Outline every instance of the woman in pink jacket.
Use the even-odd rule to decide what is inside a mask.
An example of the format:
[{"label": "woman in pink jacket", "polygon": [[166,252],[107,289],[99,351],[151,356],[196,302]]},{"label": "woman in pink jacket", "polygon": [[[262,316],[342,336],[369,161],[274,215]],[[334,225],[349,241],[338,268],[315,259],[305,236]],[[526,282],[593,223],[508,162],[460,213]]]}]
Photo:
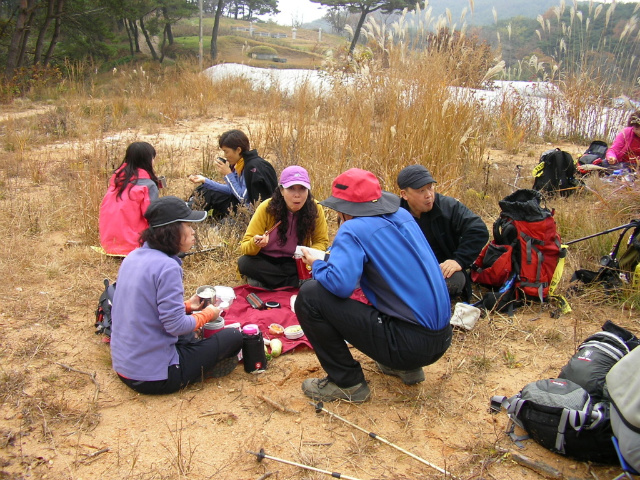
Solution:
[{"label": "woman in pink jacket", "polygon": [[640,157],[640,111],[636,111],[630,115],[628,122],[628,126],[621,131],[615,138],[613,143],[606,153],[606,160],[604,166],[611,166],[620,164],[621,168],[627,167],[636,168]]},{"label": "woman in pink jacket", "polygon": [[99,219],[99,229],[101,246],[107,254],[118,255],[126,255],[139,246],[139,234],[149,226],[144,214],[151,202],[159,197],[159,180],[153,169],[153,163],[156,153],[154,147],[146,142],[134,142],[128,146],[123,162],[116,170],[110,180],[108,189],[101,203]]}]

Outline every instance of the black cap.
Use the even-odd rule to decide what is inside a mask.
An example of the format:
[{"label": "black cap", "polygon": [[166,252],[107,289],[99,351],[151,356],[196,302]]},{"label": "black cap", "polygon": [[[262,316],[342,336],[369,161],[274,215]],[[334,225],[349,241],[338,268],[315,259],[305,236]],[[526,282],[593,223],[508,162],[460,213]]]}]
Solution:
[{"label": "black cap", "polygon": [[432,183],[437,183],[429,171],[423,165],[411,165],[401,170],[397,178],[397,183],[400,189],[412,188],[417,189],[422,188],[424,185]]},{"label": "black cap", "polygon": [[191,210],[184,200],[174,196],[165,196],[152,201],[150,205],[147,209],[144,216],[148,220],[150,227],[158,227],[178,222],[202,222],[206,217],[208,212],[202,211],[195,211]]}]

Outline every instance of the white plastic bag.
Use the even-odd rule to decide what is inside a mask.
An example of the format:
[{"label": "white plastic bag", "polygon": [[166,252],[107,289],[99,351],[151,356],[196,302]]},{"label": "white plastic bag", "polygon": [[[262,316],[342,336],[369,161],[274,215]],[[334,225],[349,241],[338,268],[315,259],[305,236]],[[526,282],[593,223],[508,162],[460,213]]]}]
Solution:
[{"label": "white plastic bag", "polygon": [[457,302],[454,308],[454,312],[451,318],[450,322],[452,326],[456,326],[468,330],[473,329],[481,314],[481,310],[478,308],[468,304]]}]

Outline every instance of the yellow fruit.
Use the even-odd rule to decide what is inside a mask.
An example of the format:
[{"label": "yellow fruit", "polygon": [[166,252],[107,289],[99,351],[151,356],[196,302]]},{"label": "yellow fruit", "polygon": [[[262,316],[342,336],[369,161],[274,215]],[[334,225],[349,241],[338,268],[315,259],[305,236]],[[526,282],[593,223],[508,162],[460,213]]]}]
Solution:
[{"label": "yellow fruit", "polygon": [[271,342],[271,353],[272,357],[277,357],[281,354],[282,350],[282,342],[278,339],[272,339]]}]

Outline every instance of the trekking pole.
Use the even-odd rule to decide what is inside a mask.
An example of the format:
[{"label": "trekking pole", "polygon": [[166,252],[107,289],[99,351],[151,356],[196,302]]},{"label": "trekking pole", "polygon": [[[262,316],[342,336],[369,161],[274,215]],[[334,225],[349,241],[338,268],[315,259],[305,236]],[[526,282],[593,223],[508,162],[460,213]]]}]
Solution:
[{"label": "trekking pole", "polygon": [[314,403],[310,402],[315,408],[317,413],[322,411],[361,431],[369,436],[382,442],[417,460],[422,463],[448,476],[453,479],[457,478],[446,470],[439,467],[416,455],[390,442],[384,438],[372,432],[370,432],[332,412],[323,407],[323,402]]},{"label": "trekking pole", "polygon": [[516,175],[513,186],[517,189],[517,183],[520,177],[520,176],[522,165],[516,165]]},{"label": "trekking pole", "polygon": [[178,253],[177,257],[182,258],[188,256],[203,253],[214,251],[220,248],[222,246],[215,246],[217,247],[213,247],[195,251],[183,252]]},{"label": "trekking pole", "polygon": [[265,458],[286,464],[309,470],[329,475],[335,478],[340,478],[348,480],[360,480],[358,478],[341,474],[337,472],[332,472],[320,469],[306,465],[290,461],[267,455],[264,453],[264,449],[261,448],[258,453],[247,450],[246,452],[256,456],[259,463]]},{"label": "trekking pole", "polygon": [[580,238],[571,241],[565,242],[564,241],[565,245],[568,245],[582,241],[599,236],[623,229],[628,228],[636,227],[640,226],[640,220],[635,220],[630,223],[616,227],[597,233]]}]

